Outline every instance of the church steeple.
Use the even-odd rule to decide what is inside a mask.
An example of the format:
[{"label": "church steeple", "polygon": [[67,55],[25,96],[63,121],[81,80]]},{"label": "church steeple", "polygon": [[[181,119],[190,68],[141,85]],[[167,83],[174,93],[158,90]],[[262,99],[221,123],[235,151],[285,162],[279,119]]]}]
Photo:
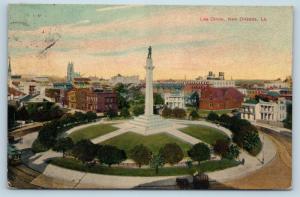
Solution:
[{"label": "church steeple", "polygon": [[8,73],[10,77],[11,75],[11,59],[9,55],[8,60]]},{"label": "church steeple", "polygon": [[12,72],[11,67],[11,59],[9,55],[8,60],[8,84],[10,88],[11,86],[12,81],[11,78],[11,70]]}]

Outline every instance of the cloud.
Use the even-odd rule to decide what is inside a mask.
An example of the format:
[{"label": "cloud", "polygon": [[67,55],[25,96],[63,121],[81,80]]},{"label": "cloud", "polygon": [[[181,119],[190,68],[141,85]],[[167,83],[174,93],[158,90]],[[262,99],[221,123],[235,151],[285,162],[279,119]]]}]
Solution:
[{"label": "cloud", "polygon": [[95,10],[98,12],[103,12],[115,10],[124,9],[128,8],[139,7],[143,5],[122,5],[120,6],[115,6],[109,7],[99,8]]},{"label": "cloud", "polygon": [[90,20],[81,20],[76,23],[78,24],[85,24],[90,23]]}]

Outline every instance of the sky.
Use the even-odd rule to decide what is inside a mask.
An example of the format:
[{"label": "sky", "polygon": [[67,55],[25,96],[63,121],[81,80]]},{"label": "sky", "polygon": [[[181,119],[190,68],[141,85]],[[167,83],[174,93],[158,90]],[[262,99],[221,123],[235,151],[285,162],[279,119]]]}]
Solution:
[{"label": "sky", "polygon": [[[142,80],[145,75],[145,67],[148,45],[152,45],[152,57],[155,68],[154,73],[154,79],[194,79],[199,76],[205,76],[209,71],[220,72],[225,72],[225,79],[271,79],[284,78],[292,73],[293,7],[230,7],[188,6],[154,6],[132,5],[65,5],[61,4],[49,5],[11,4],[9,8],[8,25],[8,45],[13,74],[65,76],[68,62],[73,61],[76,72],[80,72],[84,76],[94,76],[109,78],[117,74],[126,75],[139,75]],[[235,21],[229,21],[228,17],[238,19]],[[246,21],[245,18],[255,18],[256,21],[250,20]]]}]

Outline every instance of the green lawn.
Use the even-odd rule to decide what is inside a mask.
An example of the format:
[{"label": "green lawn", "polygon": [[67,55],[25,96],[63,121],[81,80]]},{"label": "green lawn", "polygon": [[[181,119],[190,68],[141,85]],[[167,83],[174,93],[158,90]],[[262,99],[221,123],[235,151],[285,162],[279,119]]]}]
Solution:
[{"label": "green lawn", "polygon": [[95,125],[84,128],[74,132],[69,135],[69,137],[71,137],[74,142],[76,142],[83,139],[92,139],[105,134],[109,133],[118,129],[117,127],[112,126],[112,124],[97,124],[99,125]]},{"label": "green lawn", "polygon": [[228,160],[212,161],[208,161],[204,162],[199,165],[193,166],[190,169],[186,167],[168,167],[160,168],[158,174],[155,174],[155,170],[150,168],[130,168],[112,167],[110,168],[105,166],[97,165],[90,167],[86,166],[80,161],[74,159],[66,158],[55,158],[51,159],[51,164],[74,170],[94,173],[110,175],[131,176],[161,176],[190,175],[196,172],[196,171],[201,172],[210,172],[220,170],[231,167],[239,165],[239,162],[234,160]]},{"label": "green lawn", "polygon": [[130,153],[129,152],[133,147],[137,145],[142,144],[149,148],[153,153],[157,153],[161,147],[168,143],[175,143],[179,145],[182,149],[183,150],[185,155],[187,155],[187,150],[189,150],[191,146],[191,145],[182,141],[181,140],[167,134],[163,133],[146,136],[140,135],[132,132],[128,132],[110,139],[101,143],[102,144],[107,144],[117,146],[117,147],[126,151],[126,153]]},{"label": "green lawn", "polygon": [[221,139],[225,139],[229,137],[226,134],[219,130],[214,128],[200,125],[188,125],[187,127],[180,129],[183,132],[200,140],[209,144],[214,144],[216,140]]}]

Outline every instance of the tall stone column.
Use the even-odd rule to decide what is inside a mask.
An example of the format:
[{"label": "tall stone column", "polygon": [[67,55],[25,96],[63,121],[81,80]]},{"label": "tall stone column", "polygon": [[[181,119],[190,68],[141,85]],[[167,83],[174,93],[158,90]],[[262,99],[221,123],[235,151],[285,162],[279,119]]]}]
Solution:
[{"label": "tall stone column", "polygon": [[153,115],[153,71],[154,67],[152,62],[152,58],[150,56],[150,58],[148,57],[146,61],[146,67],[145,65],[146,73],[146,83],[145,100],[145,116],[149,116]]}]

